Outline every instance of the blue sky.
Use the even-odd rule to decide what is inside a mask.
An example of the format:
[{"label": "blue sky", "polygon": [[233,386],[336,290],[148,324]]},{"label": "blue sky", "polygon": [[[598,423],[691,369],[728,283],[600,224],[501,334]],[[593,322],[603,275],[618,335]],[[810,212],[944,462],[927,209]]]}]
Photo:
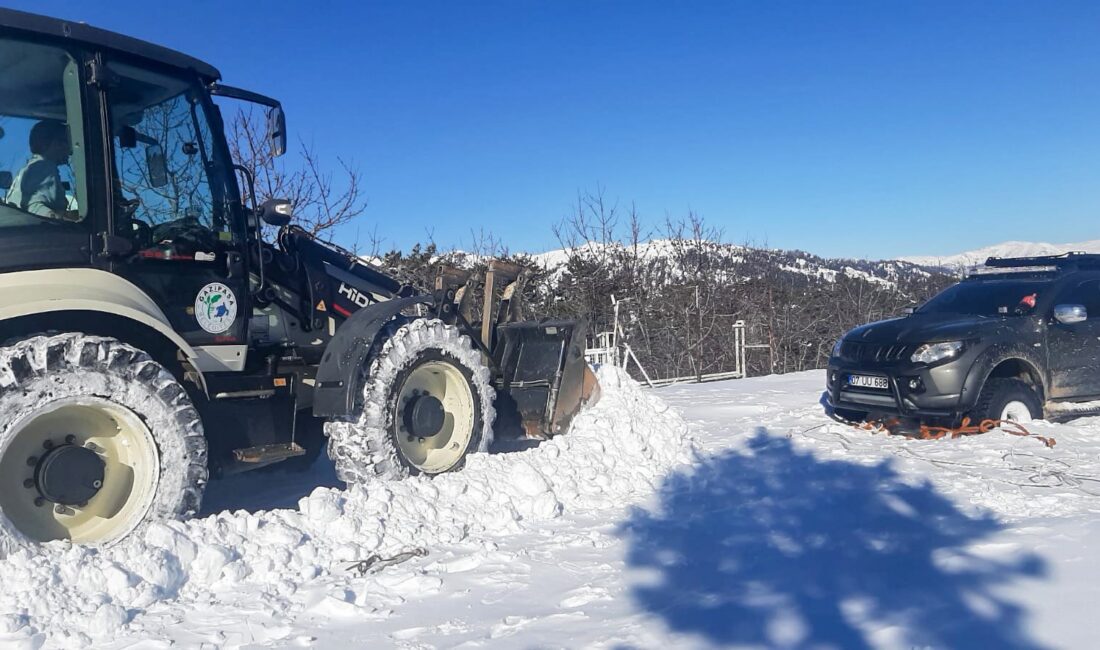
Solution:
[{"label": "blue sky", "polygon": [[956,252],[1009,239],[1070,241],[1100,238],[1100,2],[984,2],[392,2],[70,2],[39,0],[7,5],[91,23],[176,48],[218,65],[227,82],[279,97],[287,108],[289,128],[326,155],[353,159],[362,171],[371,203],[359,226],[402,248],[431,234],[444,247],[469,245],[472,228],[494,232],[516,251],[557,247],[550,224],[567,215],[578,191],[603,186],[608,198],[631,203],[653,224],[695,210],[730,239],[837,256],[883,257]]}]

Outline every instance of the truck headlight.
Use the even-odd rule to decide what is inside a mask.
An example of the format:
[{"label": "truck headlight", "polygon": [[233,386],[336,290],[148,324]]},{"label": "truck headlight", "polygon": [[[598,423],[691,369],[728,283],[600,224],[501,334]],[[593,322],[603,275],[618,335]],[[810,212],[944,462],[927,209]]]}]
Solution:
[{"label": "truck headlight", "polygon": [[960,341],[947,342],[924,344],[918,347],[911,357],[912,363],[919,363],[932,364],[958,356],[964,348],[964,342]]}]

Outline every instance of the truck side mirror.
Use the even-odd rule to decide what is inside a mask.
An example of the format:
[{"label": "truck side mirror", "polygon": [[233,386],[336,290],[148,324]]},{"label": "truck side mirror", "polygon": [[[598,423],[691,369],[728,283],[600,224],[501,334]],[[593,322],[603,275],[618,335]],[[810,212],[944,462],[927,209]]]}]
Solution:
[{"label": "truck side mirror", "polygon": [[150,183],[152,187],[157,188],[163,187],[168,184],[168,173],[165,154],[162,147],[158,144],[148,144],[145,149],[146,164]]},{"label": "truck side mirror", "polygon": [[261,205],[259,210],[262,219],[266,224],[276,227],[281,227],[290,223],[293,217],[293,207],[290,201],[283,199],[269,199]]},{"label": "truck side mirror", "polygon": [[272,147],[273,155],[277,157],[282,155],[286,152],[287,144],[287,138],[285,114],[281,106],[276,106],[269,110],[267,116],[267,135]]},{"label": "truck side mirror", "polygon": [[1080,304],[1060,304],[1054,307],[1054,319],[1060,323],[1069,325],[1082,322],[1087,320],[1087,310],[1085,306]]}]

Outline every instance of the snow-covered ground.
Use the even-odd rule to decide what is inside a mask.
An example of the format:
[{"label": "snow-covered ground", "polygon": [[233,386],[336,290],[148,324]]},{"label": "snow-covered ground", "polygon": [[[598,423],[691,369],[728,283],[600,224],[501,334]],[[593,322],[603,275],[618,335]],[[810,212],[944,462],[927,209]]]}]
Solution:
[{"label": "snow-covered ground", "polygon": [[[1100,594],[1100,418],[1031,427],[1058,440],[1053,450],[1036,440],[997,432],[960,440],[918,441],[873,434],[833,423],[821,414],[821,372],[644,390],[604,371],[604,398],[578,420],[572,433],[536,448],[474,457],[460,473],[340,491],[324,461],[309,475],[244,475],[210,485],[205,519],[154,527],[142,538],[107,550],[56,548],[45,554],[17,553],[0,561],[0,647],[162,648],[166,647],[473,648],[794,647],[1093,648],[1100,633],[1096,612]],[[421,550],[428,553],[362,576],[347,568],[350,561]]]}]

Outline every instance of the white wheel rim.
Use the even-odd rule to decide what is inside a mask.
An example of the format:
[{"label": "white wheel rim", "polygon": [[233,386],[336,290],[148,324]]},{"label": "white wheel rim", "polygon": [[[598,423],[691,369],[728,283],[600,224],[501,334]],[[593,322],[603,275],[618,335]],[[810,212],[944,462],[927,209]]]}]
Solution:
[{"label": "white wheel rim", "polygon": [[[79,543],[110,543],[124,537],[135,529],[148,512],[156,492],[160,477],[159,454],[150,430],[132,410],[99,397],[82,396],[58,399],[15,422],[0,455],[0,512],[24,537],[37,542],[66,539]],[[28,459],[44,457],[47,440],[54,445],[66,444],[66,436],[72,436],[72,444],[91,449],[104,461],[103,487],[84,505],[59,507],[47,500],[36,506],[35,499],[42,496],[36,485],[27,486],[28,479],[33,482],[35,467]]]},{"label": "white wheel rim", "polygon": [[1004,407],[999,419],[1003,421],[1010,421],[1024,423],[1031,422],[1033,418],[1028,406],[1022,401],[1015,400],[1007,403]]},{"label": "white wheel rim", "polygon": [[[432,474],[444,472],[454,467],[464,455],[474,434],[475,409],[473,392],[463,373],[452,364],[444,361],[429,361],[414,368],[399,389],[394,416],[394,429],[400,451],[407,461],[422,472]],[[438,399],[442,404],[445,415],[441,430],[432,437],[417,437],[407,430],[403,416],[405,406],[412,398],[426,393]]]}]

